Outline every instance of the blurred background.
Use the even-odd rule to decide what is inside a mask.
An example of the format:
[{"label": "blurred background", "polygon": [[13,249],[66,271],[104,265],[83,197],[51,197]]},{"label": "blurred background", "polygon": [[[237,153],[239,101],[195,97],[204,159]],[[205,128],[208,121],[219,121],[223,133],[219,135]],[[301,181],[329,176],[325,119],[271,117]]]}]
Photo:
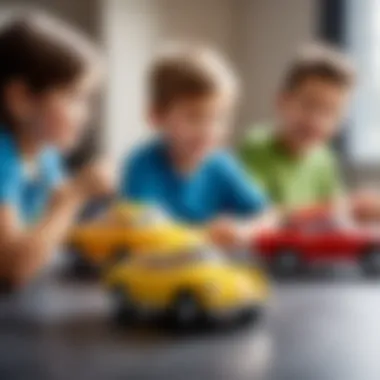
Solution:
[{"label": "blurred background", "polygon": [[[0,0],[3,9],[20,5],[34,6],[52,13],[84,31],[103,46],[107,56],[108,77],[101,101],[101,114],[96,119],[93,130],[73,160],[75,166],[96,149],[103,149],[116,160],[150,132],[144,119],[144,74],[147,63],[159,47],[167,41],[187,40],[204,42],[215,46],[231,60],[242,80],[245,92],[237,116],[235,134],[236,139],[252,123],[273,118],[273,101],[279,80],[288,61],[301,44],[320,39],[332,42],[342,47],[351,55],[359,70],[359,83],[345,127],[335,145],[348,181],[352,183],[379,183],[380,174],[380,0],[28,0]],[[45,320],[43,329],[12,328],[13,324],[0,324],[0,379],[93,379],[223,379],[258,379],[263,378],[283,380],[376,380],[380,378],[378,355],[380,348],[380,332],[378,326],[380,315],[380,290],[377,283],[353,283],[345,284],[308,282],[274,285],[273,304],[265,328],[221,336],[195,338],[185,341],[144,332],[128,335],[107,328],[104,315],[105,299],[92,285],[60,284],[55,281],[41,292],[27,294],[28,301],[20,310],[35,304]],[[67,316],[71,317],[69,325],[54,324]],[[263,377],[263,366],[272,373]]]},{"label": "blurred background", "polygon": [[31,0],[27,1],[11,0],[1,0],[0,5],[29,5],[50,11],[81,29],[104,46],[108,59],[109,69],[105,95],[102,100],[102,115],[98,119],[98,133],[91,135],[78,159],[98,143],[116,159],[148,133],[143,113],[144,95],[144,84],[143,80],[146,64],[159,47],[169,41],[187,40],[206,43],[217,47],[233,64],[242,80],[244,92],[236,123],[236,137],[252,123],[273,118],[273,100],[278,82],[288,61],[302,44],[321,39],[345,48],[355,62],[359,70],[359,83],[345,130],[336,145],[341,157],[348,180],[352,182],[376,182],[379,172],[380,146],[379,113],[377,103],[379,95],[380,66],[380,53],[377,47],[380,43],[380,31],[379,26],[380,2],[376,0],[205,0]]}]

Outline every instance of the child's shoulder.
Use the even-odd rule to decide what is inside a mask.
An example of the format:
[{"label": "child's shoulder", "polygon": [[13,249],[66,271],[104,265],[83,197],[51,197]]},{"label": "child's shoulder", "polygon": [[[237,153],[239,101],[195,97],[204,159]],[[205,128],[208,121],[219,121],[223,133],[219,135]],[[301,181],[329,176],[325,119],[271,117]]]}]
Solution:
[{"label": "child's shoulder", "polygon": [[251,161],[253,159],[260,159],[272,154],[274,143],[274,135],[272,126],[267,124],[257,124],[249,128],[238,143],[237,148],[237,153],[239,158]]},{"label": "child's shoulder", "polygon": [[2,168],[13,166],[13,167],[18,166],[19,162],[19,157],[14,139],[9,133],[0,132],[0,160]]},{"label": "child's shoulder", "polygon": [[16,146],[14,139],[10,134],[6,132],[0,131],[0,155],[3,157],[5,154],[14,156],[16,150],[15,148]]},{"label": "child's shoulder", "polygon": [[21,163],[17,149],[16,144],[12,136],[5,132],[1,131],[0,134],[0,183],[4,183],[6,182],[9,184],[17,182],[21,179],[22,175],[22,168]]},{"label": "child's shoulder", "polygon": [[222,149],[217,151],[209,158],[208,162],[207,167],[209,171],[218,176],[224,177],[229,176],[233,173],[235,173],[241,170],[241,166],[234,153],[226,149]]},{"label": "child's shoulder", "polygon": [[155,140],[150,140],[143,143],[133,148],[130,153],[126,155],[125,159],[125,163],[128,167],[132,167],[139,166],[139,167],[151,164],[157,161],[157,158],[161,155],[162,145],[159,140],[153,139]]},{"label": "child's shoulder", "polygon": [[243,137],[243,142],[250,145],[259,146],[266,146],[272,143],[274,137],[273,128],[272,124],[266,123],[256,124],[249,127]]}]

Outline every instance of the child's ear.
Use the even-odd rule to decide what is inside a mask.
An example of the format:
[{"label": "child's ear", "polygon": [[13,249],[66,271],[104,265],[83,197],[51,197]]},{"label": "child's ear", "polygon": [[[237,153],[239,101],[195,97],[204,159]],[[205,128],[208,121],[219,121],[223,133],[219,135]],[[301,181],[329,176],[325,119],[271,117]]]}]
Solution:
[{"label": "child's ear", "polygon": [[28,122],[33,111],[31,92],[29,88],[25,83],[25,82],[19,79],[14,79],[7,84],[4,90],[4,101],[7,109],[10,114],[17,122]]}]

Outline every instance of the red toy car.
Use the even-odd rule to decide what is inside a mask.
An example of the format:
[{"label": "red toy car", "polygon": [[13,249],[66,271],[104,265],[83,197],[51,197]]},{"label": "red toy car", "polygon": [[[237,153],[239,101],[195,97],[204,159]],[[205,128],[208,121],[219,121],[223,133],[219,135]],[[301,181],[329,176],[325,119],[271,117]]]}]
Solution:
[{"label": "red toy car", "polygon": [[359,263],[366,274],[380,274],[380,229],[373,231],[355,226],[350,226],[334,217],[332,212],[320,209],[294,215],[283,222],[282,226],[272,230],[265,231],[253,242],[252,251],[257,253],[277,274],[293,274],[307,268],[311,263],[322,262],[354,261]]}]

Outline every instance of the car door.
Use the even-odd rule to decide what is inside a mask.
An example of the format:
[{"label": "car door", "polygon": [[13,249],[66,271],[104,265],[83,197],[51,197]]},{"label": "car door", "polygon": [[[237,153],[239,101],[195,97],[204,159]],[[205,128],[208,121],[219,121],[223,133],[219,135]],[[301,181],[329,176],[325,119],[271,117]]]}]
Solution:
[{"label": "car door", "polygon": [[314,235],[310,242],[313,246],[311,250],[313,255],[313,260],[318,261],[336,261],[346,257],[352,251],[353,245],[353,234],[348,230],[333,224],[334,223],[323,223],[315,227]]},{"label": "car door", "polygon": [[167,306],[169,296],[173,280],[173,276],[175,276],[171,265],[170,258],[165,258],[152,256],[140,259],[143,261],[141,271],[141,279],[139,282],[139,290],[141,299],[148,308],[163,308]]}]

